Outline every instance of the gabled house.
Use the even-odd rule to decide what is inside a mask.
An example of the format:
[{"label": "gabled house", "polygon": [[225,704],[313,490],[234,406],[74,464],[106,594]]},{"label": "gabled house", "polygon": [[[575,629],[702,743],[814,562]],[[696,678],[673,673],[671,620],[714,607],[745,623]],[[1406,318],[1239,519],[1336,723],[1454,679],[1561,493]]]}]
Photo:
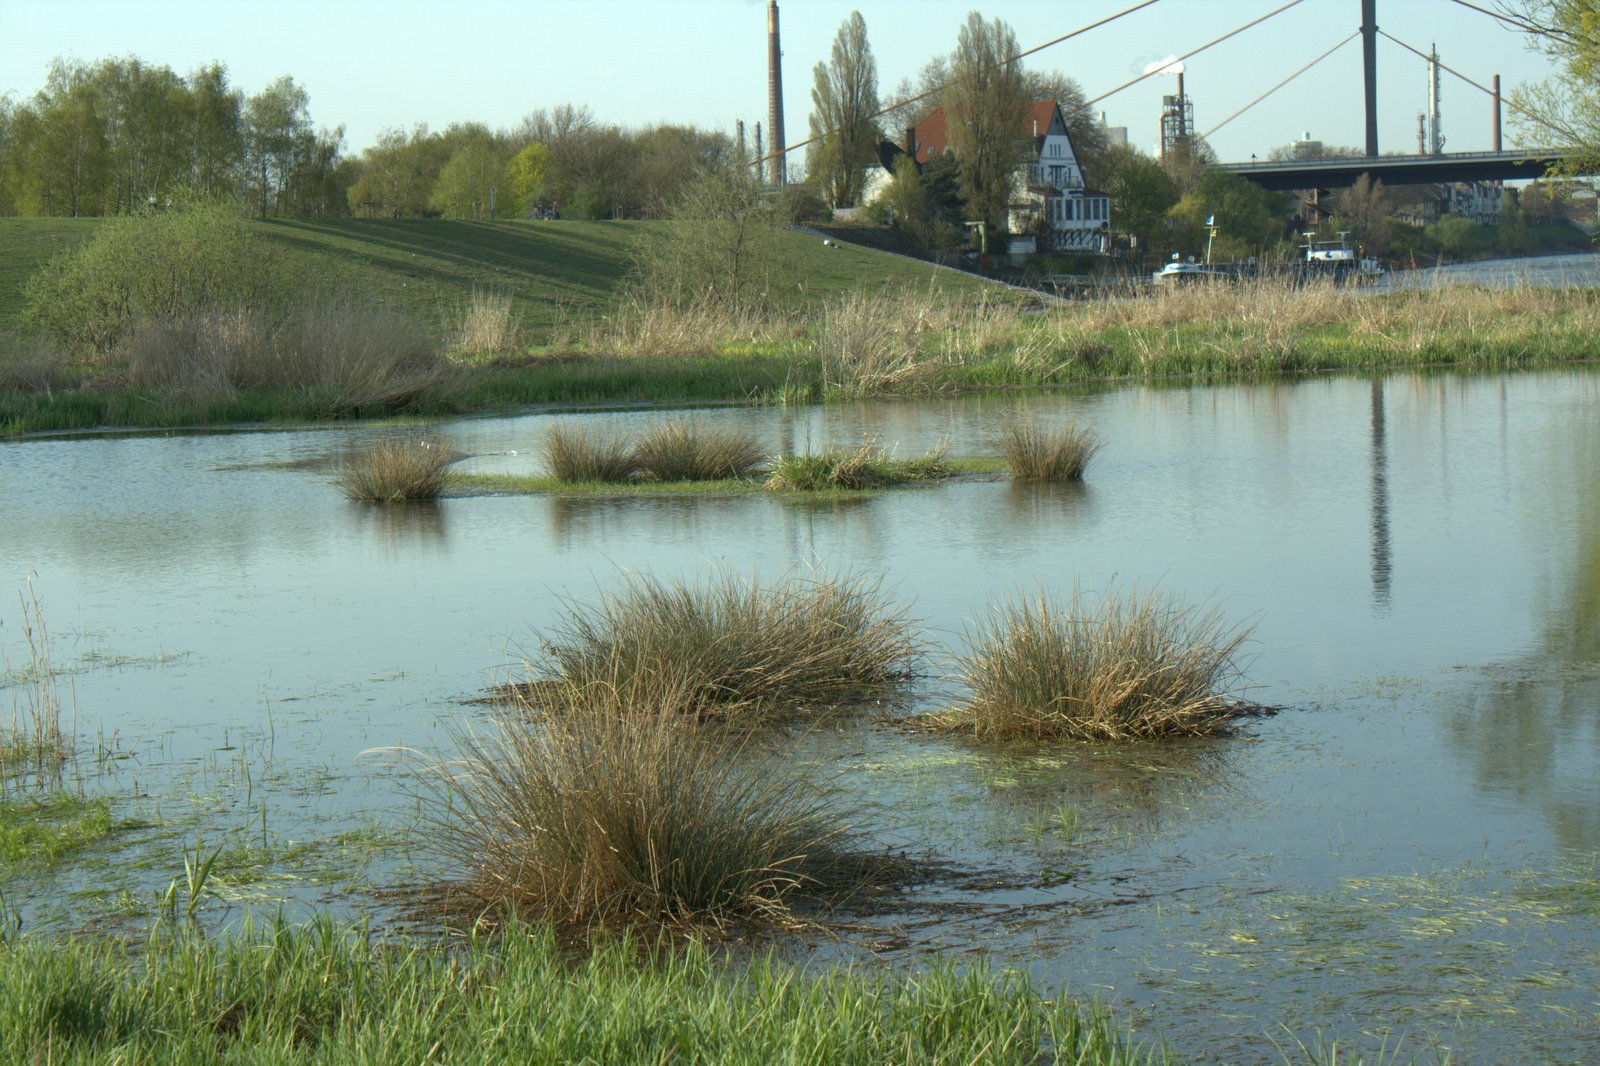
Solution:
[{"label": "gabled house", "polygon": [[[1086,187],[1059,105],[1052,99],[1029,104],[1019,136],[1028,144],[1016,174],[1009,211],[1008,228],[1013,234],[1037,234],[1053,250],[1102,251],[1109,226],[1110,197]],[[909,149],[920,166],[951,149],[949,127],[944,109],[938,108],[911,130]]]}]

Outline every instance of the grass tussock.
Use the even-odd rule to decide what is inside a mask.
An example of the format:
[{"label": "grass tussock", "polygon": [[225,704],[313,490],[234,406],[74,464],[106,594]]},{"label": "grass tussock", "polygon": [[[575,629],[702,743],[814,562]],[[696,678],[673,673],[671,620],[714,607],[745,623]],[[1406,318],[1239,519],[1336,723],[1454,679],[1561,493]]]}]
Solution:
[{"label": "grass tussock", "polygon": [[920,350],[920,332],[928,311],[925,302],[904,294],[868,294],[856,291],[824,306],[814,346],[821,362],[824,388],[844,398],[857,398],[881,392],[899,392],[927,388],[939,375],[938,363],[923,356]]},{"label": "grass tussock", "polygon": [[942,727],[986,738],[1120,740],[1218,733],[1241,707],[1228,690],[1239,678],[1238,656],[1252,629],[1230,626],[1217,609],[1197,607],[1160,594],[1122,593],[1109,588],[1095,598],[1077,590],[1064,606],[1045,595],[1001,601],[970,638],[970,652],[958,661],[969,692],[964,701],[939,719]]},{"label": "grass tussock", "polygon": [[541,449],[544,464],[550,476],[561,482],[572,483],[595,482],[621,482],[630,480],[638,470],[632,444],[617,436],[589,430],[569,422],[556,422],[547,429],[542,440]]},{"label": "grass tussock", "polygon": [[445,863],[444,876],[474,915],[491,909],[523,919],[588,929],[599,926],[789,921],[794,900],[837,897],[863,886],[872,865],[858,850],[857,833],[814,780],[773,753],[733,741],[721,730],[672,714],[619,715],[592,710],[502,723],[494,736],[458,736],[459,760],[433,766],[427,782],[440,798],[428,839]]},{"label": "grass tussock", "polygon": [[999,423],[994,434],[996,448],[1004,458],[1014,478],[1022,480],[1081,480],[1089,462],[1102,444],[1091,430],[1078,428],[1074,421],[1063,429],[1051,430],[1034,420],[1018,414],[1010,416]]},{"label": "grass tussock", "polygon": [[117,354],[127,362],[127,383],[211,402],[231,400],[239,390],[268,388],[313,393],[320,397],[329,414],[340,415],[371,408],[391,410],[403,407],[447,378],[447,369],[430,334],[409,317],[386,307],[362,308],[347,302],[302,306],[283,315],[249,309],[204,312],[167,320],[146,320],[136,324],[121,343]]},{"label": "grass tussock", "polygon": [[699,583],[669,583],[644,575],[627,575],[616,592],[593,606],[571,606],[528,669],[535,681],[522,689],[533,702],[565,709],[600,709],[614,714],[663,713],[698,715],[846,701],[910,677],[924,651],[903,606],[889,601],[877,580],[791,576],[767,587],[723,572]]},{"label": "grass tussock", "polygon": [[684,419],[662,421],[642,432],[634,443],[633,454],[636,471],[643,479],[663,482],[720,480],[746,476],[766,461],[766,455],[751,432],[735,429],[706,429]]},{"label": "grass tussock", "polygon": [[378,503],[436,500],[445,488],[446,469],[455,458],[452,450],[445,442],[411,439],[388,439],[365,447],[341,468],[337,481],[343,493],[351,500]]},{"label": "grass tussock", "polygon": [[771,461],[772,470],[766,486],[772,490],[792,491],[861,490],[919,481],[936,480],[949,477],[953,474],[942,446],[914,459],[896,459],[875,442],[865,442],[852,449],[838,449],[808,454],[791,454],[777,457]]}]

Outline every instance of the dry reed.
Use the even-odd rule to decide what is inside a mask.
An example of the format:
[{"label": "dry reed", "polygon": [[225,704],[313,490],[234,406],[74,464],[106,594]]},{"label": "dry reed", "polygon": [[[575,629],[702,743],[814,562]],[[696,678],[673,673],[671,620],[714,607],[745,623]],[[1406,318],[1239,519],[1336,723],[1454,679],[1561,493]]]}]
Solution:
[{"label": "dry reed", "polygon": [[507,719],[493,736],[458,735],[459,760],[433,764],[422,780],[443,801],[432,808],[428,848],[445,860],[445,875],[473,918],[487,909],[504,909],[522,918],[588,928],[629,924],[788,921],[796,897],[833,897],[864,884],[876,863],[855,849],[859,834],[813,779],[774,752],[731,740],[724,732],[671,714],[620,716],[590,710],[532,721]]},{"label": "dry reed", "polygon": [[661,421],[643,431],[633,445],[634,465],[639,476],[652,481],[703,481],[743,477],[766,461],[766,455],[750,431],[729,428],[711,429],[695,425],[686,419]]},{"label": "dry reed", "polygon": [[620,714],[655,713],[707,714],[738,710],[760,713],[774,708],[844,702],[910,677],[923,654],[923,643],[913,635],[905,607],[888,602],[877,580],[789,577],[767,588],[722,572],[699,583],[667,583],[647,575],[629,574],[614,594],[591,608],[571,606],[528,670],[535,681],[520,689],[531,702],[561,708],[598,709]]},{"label": "dry reed", "polygon": [[821,362],[824,385],[847,397],[856,398],[874,393],[926,387],[939,373],[938,363],[921,355],[919,337],[926,314],[926,305],[903,294],[867,294],[856,291],[825,306],[814,348]]},{"label": "dry reed", "polygon": [[559,481],[567,483],[598,482],[622,482],[631,479],[636,471],[636,461],[632,447],[625,440],[565,422],[555,422],[546,430],[541,443],[541,452],[548,475]]},{"label": "dry reed", "polygon": [[14,390],[22,392],[47,392],[68,385],[66,353],[45,335],[25,337],[9,331],[0,333],[0,390]]},{"label": "dry reed", "polygon": [[1239,678],[1238,656],[1252,629],[1229,626],[1217,609],[1196,607],[1159,594],[1121,594],[1109,587],[1093,599],[1078,589],[1064,606],[1044,595],[1008,599],[993,607],[989,617],[970,637],[970,651],[958,661],[969,691],[958,707],[936,718],[940,727],[988,738],[1116,740],[1211,734],[1222,730],[1242,706],[1225,689]]},{"label": "dry reed", "polygon": [[994,432],[995,445],[1005,459],[1014,478],[1025,480],[1081,480],[1089,461],[1102,445],[1092,430],[1078,428],[1074,421],[1063,429],[1050,431],[1036,421],[1019,414],[1014,414],[1000,421]]},{"label": "dry reed", "polygon": [[341,468],[337,481],[343,493],[352,500],[382,503],[420,501],[437,499],[444,489],[446,468],[456,457],[447,443],[436,441],[389,439],[367,446]]},{"label": "dry reed", "polygon": [[453,356],[476,359],[517,349],[522,317],[513,311],[513,300],[508,294],[487,293],[474,289],[465,305],[458,304],[454,311],[446,345]]}]

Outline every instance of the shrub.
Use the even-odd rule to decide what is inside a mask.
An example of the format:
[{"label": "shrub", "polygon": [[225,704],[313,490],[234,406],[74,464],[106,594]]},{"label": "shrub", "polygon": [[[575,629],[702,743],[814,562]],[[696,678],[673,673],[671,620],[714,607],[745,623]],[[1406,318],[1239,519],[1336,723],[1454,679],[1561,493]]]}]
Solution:
[{"label": "shrub", "polygon": [[455,459],[452,449],[438,441],[390,439],[368,446],[342,467],[337,481],[346,496],[353,500],[384,503],[437,499],[444,488],[446,467]]},{"label": "shrub", "polygon": [[589,432],[581,427],[557,421],[546,430],[541,446],[545,465],[551,477],[566,483],[626,481],[632,477],[636,468],[633,452],[626,442],[616,437]]},{"label": "shrub", "polygon": [[1077,428],[1076,423],[1069,423],[1065,429],[1053,432],[1047,430],[1037,422],[1019,415],[1013,415],[1000,423],[995,432],[995,442],[1015,478],[1027,480],[1081,480],[1088,462],[1102,445],[1091,430]]},{"label": "shrub", "polygon": [[1230,627],[1216,609],[1202,609],[1162,595],[1120,594],[1109,588],[1092,600],[1077,589],[1065,607],[1044,596],[1009,599],[992,608],[989,618],[970,639],[970,652],[958,661],[970,693],[960,705],[937,720],[944,727],[990,739],[1058,737],[1099,740],[1206,734],[1219,731],[1241,706],[1223,690],[1238,678],[1237,655],[1252,630]]},{"label": "shrub", "polygon": [[795,895],[838,894],[864,882],[870,862],[851,850],[858,834],[812,780],[775,754],[732,742],[718,730],[679,717],[655,714],[625,716],[585,711],[536,721],[502,721],[496,736],[459,736],[460,760],[436,765],[424,779],[443,801],[433,810],[430,848],[441,856],[474,915],[493,905],[524,919],[580,925],[782,919]]},{"label": "shrub", "polygon": [[570,607],[536,663],[527,664],[535,681],[522,689],[532,701],[548,706],[607,709],[615,713],[670,712],[695,714],[843,701],[909,677],[924,650],[902,608],[885,601],[878,583],[861,579],[789,578],[766,588],[724,572],[699,584],[667,583],[644,575],[629,575],[615,594],[592,608]]},{"label": "shrub", "polygon": [[744,476],[765,461],[766,456],[753,436],[747,431],[731,429],[704,429],[681,419],[657,423],[639,436],[633,448],[634,465],[641,476],[654,481],[693,481],[726,479]]},{"label": "shrub", "polygon": [[25,289],[26,318],[73,345],[107,349],[141,319],[172,320],[215,308],[279,302],[285,288],[275,256],[233,206],[219,202],[198,201],[169,210],[148,212],[105,220],[89,242],[56,258],[30,278]]}]

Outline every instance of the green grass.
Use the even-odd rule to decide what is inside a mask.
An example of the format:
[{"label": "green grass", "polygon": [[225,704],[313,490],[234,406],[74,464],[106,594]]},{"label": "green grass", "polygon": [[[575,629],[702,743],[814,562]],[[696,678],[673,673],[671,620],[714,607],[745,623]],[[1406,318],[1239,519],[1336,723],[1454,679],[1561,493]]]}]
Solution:
[{"label": "green grass", "polygon": [[879,444],[868,442],[851,449],[832,449],[816,453],[783,455],[773,460],[768,487],[780,491],[864,490],[908,483],[947,479],[955,474],[952,465],[945,460],[943,449],[935,449],[918,458],[901,459],[888,454]]},{"label": "green grass", "polygon": [[113,823],[109,801],[106,797],[84,797],[65,792],[35,793],[13,788],[0,797],[0,869],[54,865],[91,845],[125,829],[137,827],[135,822]]},{"label": "green grass", "polygon": [[[946,457],[939,461],[944,473],[919,477],[914,470],[902,471],[907,474],[872,488],[848,489],[819,480],[817,488],[789,488],[775,483],[766,475],[705,480],[664,481],[589,481],[567,482],[545,475],[447,473],[445,495],[456,497],[483,495],[553,495],[577,497],[622,497],[772,495],[787,498],[828,498],[855,493],[871,493],[888,486],[924,484],[931,480],[961,477],[982,477],[1004,473],[1007,463],[998,457]],[[923,464],[924,459],[903,461],[912,468]]]},{"label": "green grass", "polygon": [[285,1065],[338,1062],[433,1063],[782,1064],[873,1066],[889,1062],[1036,1064],[1047,1047],[1058,1062],[1113,1065],[1178,1061],[1164,1046],[1138,1047],[1100,1007],[1047,999],[1020,974],[938,965],[921,974],[888,976],[837,970],[809,973],[764,957],[748,964],[718,964],[702,949],[645,953],[637,942],[609,942],[575,962],[544,929],[512,928],[497,945],[476,939],[451,951],[420,941],[383,941],[319,920],[307,926],[269,925],[227,940],[180,932],[130,947],[104,941],[59,943],[27,939],[0,949],[0,1061],[65,1065],[114,1062],[135,1066],[245,1061]]}]

